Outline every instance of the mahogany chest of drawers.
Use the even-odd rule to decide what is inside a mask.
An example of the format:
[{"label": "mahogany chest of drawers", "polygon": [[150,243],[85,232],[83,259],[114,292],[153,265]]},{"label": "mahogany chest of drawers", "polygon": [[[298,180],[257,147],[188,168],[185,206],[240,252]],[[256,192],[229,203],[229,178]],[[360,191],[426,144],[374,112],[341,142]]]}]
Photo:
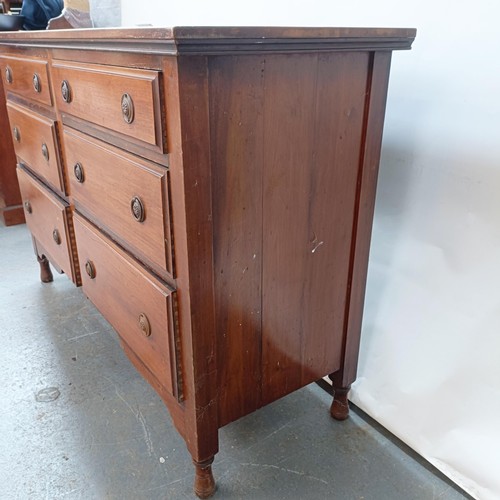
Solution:
[{"label": "mahogany chest of drawers", "polygon": [[50,263],[74,281],[113,325],[130,360],[162,397],[195,463],[195,492],[203,499],[216,490],[210,466],[218,449],[218,428],[328,374],[336,391],[330,413],[339,420],[348,416],[347,391],[355,379],[369,247],[391,51],[410,48],[416,31],[407,29],[258,28],[125,29],[62,31],[3,34],[0,38],[0,66],[26,219],[33,238],[43,281],[51,280]]}]

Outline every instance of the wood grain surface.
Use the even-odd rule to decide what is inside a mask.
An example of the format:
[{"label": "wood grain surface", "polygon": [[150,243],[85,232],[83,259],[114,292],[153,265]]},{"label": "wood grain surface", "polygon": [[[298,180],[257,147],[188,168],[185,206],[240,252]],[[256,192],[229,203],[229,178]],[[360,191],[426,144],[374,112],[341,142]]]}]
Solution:
[{"label": "wood grain surface", "polygon": [[[123,340],[143,363],[144,367],[152,373],[161,385],[175,395],[179,394],[177,383],[177,368],[174,355],[171,351],[171,346],[175,343],[173,322],[172,299],[173,291],[144,269],[117,246],[79,215],[75,215],[74,221],[76,237],[78,245],[83,291],[109,321]],[[141,314],[145,317],[150,329],[150,333],[147,337],[141,326]],[[93,267],[95,275],[92,279],[86,271],[89,261]]]},{"label": "wood grain surface", "polygon": [[341,369],[331,375],[334,387],[343,388],[348,386],[356,379],[363,311],[367,274],[369,253],[377,184],[388,83],[391,60],[391,52],[374,53],[370,68],[367,92],[367,104],[363,136],[363,143],[360,150],[360,165],[357,184],[357,201],[355,211],[355,222],[353,226],[351,258],[349,269],[348,304],[346,315]]},{"label": "wood grain surface", "polygon": [[[68,205],[59,199],[24,169],[18,168],[17,173],[25,209],[26,222],[33,236],[46,251],[46,255],[55,266],[63,270],[74,282],[78,284],[78,276],[75,270],[77,256],[73,252],[71,241],[72,221],[71,212]],[[54,230],[58,234],[60,239],[59,244],[54,238]],[[31,214],[26,206],[27,202],[31,208]]]},{"label": "wood grain surface", "polygon": [[339,368],[341,363],[353,223],[365,110],[369,60],[368,53],[322,55],[219,57],[210,62],[211,133],[212,143],[214,226],[214,270],[216,295],[219,401],[219,424],[223,425]]},{"label": "wood grain surface", "polygon": [[[55,99],[60,112],[69,114],[139,140],[156,147],[159,151],[163,152],[163,135],[161,119],[158,72],[70,62],[54,61],[51,68],[51,73]],[[128,94],[133,101],[134,117],[132,123],[128,123],[123,119],[121,101],[124,94]],[[71,94],[70,103],[64,100],[61,91],[63,81],[68,82]]]},{"label": "wood grain surface", "polygon": [[[56,123],[52,120],[36,113],[24,107],[8,102],[7,107],[10,123],[10,128],[16,155],[24,163],[61,195],[66,193],[65,184],[59,150]],[[47,147],[48,159],[44,156],[42,150],[43,144]],[[19,131],[19,140],[15,140],[14,127]]]},{"label": "wood grain surface", "polygon": [[[71,195],[76,207],[100,227],[120,240],[124,246],[148,262],[155,264],[165,272],[171,273],[171,240],[167,223],[169,219],[167,170],[154,164],[136,157],[102,142],[66,128],[63,137],[64,137],[65,152]],[[131,202],[136,196],[140,199],[144,208],[144,219],[141,223],[134,218],[131,208]],[[78,182],[73,169],[78,162],[83,173],[83,182]]]},{"label": "wood grain surface", "polygon": [[265,88],[272,88],[277,95],[268,99],[266,165],[264,169],[263,302],[263,402],[268,403],[331,372],[340,365],[349,259],[351,250],[351,238],[365,101],[369,56],[365,53],[294,56],[292,60],[281,59],[275,66],[269,66]]},{"label": "wood grain surface", "polygon": [[[49,83],[48,72],[48,65],[47,60],[31,58],[2,56],[0,59],[0,69],[6,92],[11,92],[35,101],[51,106],[52,104],[52,97]],[[36,74],[39,81],[39,93],[35,89],[33,79]],[[12,78],[12,83],[7,82],[6,71],[9,67]]]},{"label": "wood grain surface", "polygon": [[262,181],[264,136],[263,121],[264,113],[263,60],[259,57],[222,57],[213,60],[210,65],[211,151],[213,169],[214,271],[216,303],[217,351],[220,355],[218,366],[219,406],[219,425],[223,425],[259,407],[261,399],[261,344],[262,213]]}]

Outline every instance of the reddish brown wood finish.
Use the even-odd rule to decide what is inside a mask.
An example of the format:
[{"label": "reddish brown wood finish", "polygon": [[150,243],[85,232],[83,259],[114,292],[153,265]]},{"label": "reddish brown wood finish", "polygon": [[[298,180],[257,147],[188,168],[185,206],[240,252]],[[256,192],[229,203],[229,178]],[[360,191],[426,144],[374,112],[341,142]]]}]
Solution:
[{"label": "reddish brown wood finish", "polygon": [[[64,134],[65,155],[72,198],[77,208],[94,222],[103,226],[105,230],[121,241],[144,261],[157,266],[164,273],[172,273],[171,238],[168,225],[169,217],[167,170],[152,163],[147,162],[125,152],[67,128]],[[136,219],[132,211],[132,203],[138,197],[143,208],[143,221]],[[79,181],[75,173],[75,167],[81,176]]]},{"label": "reddish brown wood finish", "polygon": [[42,246],[46,251],[38,257],[44,256],[50,259],[67,274],[75,283],[79,283],[79,276],[74,264],[72,245],[72,219],[70,207],[60,200],[32,176],[22,169],[18,168],[17,172],[25,211],[26,222],[33,236]]},{"label": "reddish brown wood finish", "polygon": [[[84,291],[118,331],[124,351],[165,402],[191,454],[195,468],[195,494],[205,499],[216,491],[211,466],[218,449],[218,428],[329,373],[336,391],[330,412],[335,419],[348,418],[348,386],[355,380],[370,237],[391,50],[411,48],[415,30],[330,28],[252,28],[248,27],[66,31],[1,35],[0,50],[11,59],[46,58],[55,106],[32,103],[27,95],[8,93],[9,109],[30,119],[58,121],[53,130],[63,131],[62,149],[69,185],[68,199],[74,205],[80,265],[84,268]],[[42,270],[49,270],[45,255],[58,267],[42,230],[48,223],[43,215],[41,223],[31,225]],[[20,172],[30,198],[34,185],[52,205],[58,199],[24,171]],[[135,107],[132,125],[123,121],[121,99],[125,92],[131,96]],[[132,218],[129,201],[137,195],[143,203],[146,219],[139,223]],[[68,255],[77,255],[71,224],[67,223]],[[62,99],[61,82],[68,79],[73,97],[68,104]],[[18,154],[41,177],[34,158],[19,149]],[[83,182],[77,182],[73,166],[79,161],[83,169]],[[34,138],[38,141],[42,132],[30,125]],[[58,149],[58,134],[54,132],[54,148]],[[72,213],[60,200],[66,216]]]},{"label": "reddish brown wood finish", "polygon": [[[48,74],[48,64],[46,60],[30,58],[4,56],[0,58],[0,69],[6,93],[13,93],[49,106],[52,105]],[[7,77],[7,72],[10,72],[10,83]],[[35,79],[37,80],[35,88]]]},{"label": "reddish brown wood finish", "polygon": [[[283,58],[274,69],[270,67],[269,84],[284,94],[278,109],[270,114],[267,131],[280,130],[279,136],[269,141],[267,164],[272,168],[264,168],[264,235],[263,304],[263,402],[268,403],[333,371],[340,366],[342,336],[353,211],[355,206],[356,176],[361,140],[368,61],[367,53],[297,56],[292,63]],[[269,98],[270,106],[279,100]]]},{"label": "reddish brown wood finish", "polygon": [[52,272],[50,268],[50,264],[46,256],[42,255],[43,256],[37,256],[37,259],[40,266],[40,280],[44,283],[48,283],[53,281],[53,276]]},{"label": "reddish brown wood finish", "polygon": [[[20,161],[24,163],[62,196],[65,192],[65,185],[58,147],[56,125],[54,121],[18,105],[8,102],[7,107],[9,116],[11,133],[16,154]],[[44,156],[43,149],[45,145],[48,156]]]},{"label": "reddish brown wood finish", "polygon": [[[147,273],[118,247],[77,214],[74,219],[76,237],[79,245],[79,260],[82,273],[82,285],[85,293],[108,320],[123,340],[161,384],[174,395],[181,397],[182,392],[177,385],[178,366],[175,357],[175,348],[176,336],[173,322],[172,299],[172,291],[152,275]],[[125,288],[127,293],[122,293]]]},{"label": "reddish brown wood finish", "polygon": [[340,388],[335,388],[334,391],[333,400],[331,405],[330,412],[331,416],[336,420],[342,421],[348,418],[349,414],[349,408],[348,395],[350,388],[350,386],[346,387]]},{"label": "reddish brown wood finish", "polygon": [[[159,76],[157,72],[88,64],[54,61],[52,65],[52,77],[54,88],[54,93],[58,108],[61,113],[66,113],[134,138],[156,147],[158,151],[163,152],[163,134],[161,124],[161,117],[159,91]],[[124,118],[122,111],[122,98],[125,94],[129,95],[133,104],[133,118],[129,124]],[[62,90],[63,82],[67,82],[69,89],[69,102],[64,101]]]},{"label": "reddish brown wood finish", "polygon": [[[390,28],[336,28],[324,27],[320,28],[282,27],[176,27],[174,28],[140,28],[83,30],[55,30],[42,33],[27,32],[20,35],[13,33],[2,33],[2,38],[5,42],[20,45],[30,45],[35,41],[37,45],[56,48],[65,47],[82,50],[112,49],[117,52],[130,52],[148,54],[179,55],[187,54],[196,55],[210,55],[274,52],[312,52],[340,50],[351,51],[395,50],[410,49],[416,34],[416,29]],[[79,40],[75,48],[74,39]],[[131,47],[131,42],[138,45]]]},{"label": "reddish brown wood finish", "polygon": [[360,153],[360,164],[357,184],[358,188],[352,237],[348,293],[344,331],[342,362],[340,369],[330,375],[334,389],[348,387],[356,378],[357,367],[369,253],[372,226],[380,155],[391,58],[391,52],[375,52],[372,56],[372,62],[369,75],[368,90],[364,123],[363,141]]},{"label": "reddish brown wood finish", "polygon": [[3,91],[3,79],[0,79],[0,222],[7,226],[23,223],[25,221],[21,198],[17,178],[15,171],[16,167],[16,159],[13,146]]},{"label": "reddish brown wood finish", "polygon": [[165,60],[165,91],[167,112],[168,149],[171,153],[170,172],[175,264],[177,278],[178,314],[181,332],[181,347],[186,409],[186,440],[189,451],[196,462],[210,461],[218,450],[216,331],[214,313],[213,253],[212,243],[213,229],[210,157],[207,153],[210,147],[208,93],[208,70],[206,57],[188,57],[177,62],[174,58]]},{"label": "reddish brown wood finish", "polygon": [[203,462],[199,462],[193,461],[195,468],[195,474],[194,491],[197,496],[202,499],[210,498],[214,494],[216,490],[216,486],[212,472],[211,465],[213,462],[213,457],[211,459]]},{"label": "reddish brown wood finish", "polygon": [[211,157],[214,167],[212,176],[214,232],[214,271],[216,303],[217,352],[223,362],[218,364],[218,419],[221,426],[259,407],[261,403],[261,326],[262,230],[262,182],[264,130],[263,125],[264,98],[263,77],[264,60],[259,56],[245,57],[218,57],[210,62]]},{"label": "reddish brown wood finish", "polygon": [[[325,55],[220,57],[211,63],[212,163],[218,166],[213,175],[215,274],[218,341],[218,353],[225,360],[219,368],[219,424],[223,425],[340,367],[354,209],[370,59],[367,53]],[[258,390],[247,391],[248,384]]]}]

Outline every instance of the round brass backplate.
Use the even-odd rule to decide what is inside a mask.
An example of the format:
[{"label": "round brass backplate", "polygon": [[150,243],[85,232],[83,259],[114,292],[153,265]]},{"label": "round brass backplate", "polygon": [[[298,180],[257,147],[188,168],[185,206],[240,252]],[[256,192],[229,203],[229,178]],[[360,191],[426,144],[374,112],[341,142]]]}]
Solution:
[{"label": "round brass backplate", "polygon": [[13,80],[12,71],[10,67],[8,65],[5,69],[5,76],[7,83],[11,84]]},{"label": "round brass backplate", "polygon": [[129,94],[126,93],[122,95],[121,101],[122,115],[125,122],[129,124],[133,122],[134,118],[134,106],[132,98]]},{"label": "round brass backplate", "polygon": [[145,313],[140,313],[138,321],[140,329],[144,335],[144,336],[149,337],[151,334],[151,326],[149,321]]},{"label": "round brass backplate", "polygon": [[33,84],[34,90],[38,93],[42,92],[41,91],[41,81],[39,75],[36,73],[34,73],[33,78]]},{"label": "round brass backplate", "polygon": [[70,86],[68,81],[67,80],[63,80],[61,84],[61,91],[63,99],[66,103],[70,103],[72,99],[72,95]]},{"label": "round brass backplate", "polygon": [[130,203],[131,211],[136,221],[141,222],[145,221],[145,215],[146,217],[144,205],[141,199],[137,196],[136,196],[134,197],[133,197]]},{"label": "round brass backplate", "polygon": [[88,260],[87,260],[85,264],[85,270],[88,276],[92,279],[94,279],[96,276],[96,270],[94,265],[92,261]]},{"label": "round brass backplate", "polygon": [[79,183],[83,183],[85,178],[84,173],[83,167],[81,163],[79,162],[77,162],[74,166],[74,174],[76,178]]}]

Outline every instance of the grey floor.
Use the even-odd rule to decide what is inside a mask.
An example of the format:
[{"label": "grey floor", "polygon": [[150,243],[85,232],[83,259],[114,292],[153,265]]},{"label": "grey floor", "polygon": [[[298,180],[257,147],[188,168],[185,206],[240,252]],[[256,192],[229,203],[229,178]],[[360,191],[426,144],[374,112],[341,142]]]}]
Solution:
[{"label": "grey floor", "polygon": [[[173,428],[169,416],[160,399],[129,363],[120,348],[112,329],[83,295],[65,276],[56,275],[53,284],[42,284],[38,278],[38,265],[33,255],[30,237],[25,225],[10,228],[0,227],[0,320],[0,499],[192,499],[193,469],[183,441]],[[328,413],[330,397],[323,389],[313,384],[220,430],[220,451],[214,463],[214,474],[218,483],[217,499],[399,499],[412,500],[469,498],[359,410],[352,411],[350,420],[341,423],[332,421]]]}]

